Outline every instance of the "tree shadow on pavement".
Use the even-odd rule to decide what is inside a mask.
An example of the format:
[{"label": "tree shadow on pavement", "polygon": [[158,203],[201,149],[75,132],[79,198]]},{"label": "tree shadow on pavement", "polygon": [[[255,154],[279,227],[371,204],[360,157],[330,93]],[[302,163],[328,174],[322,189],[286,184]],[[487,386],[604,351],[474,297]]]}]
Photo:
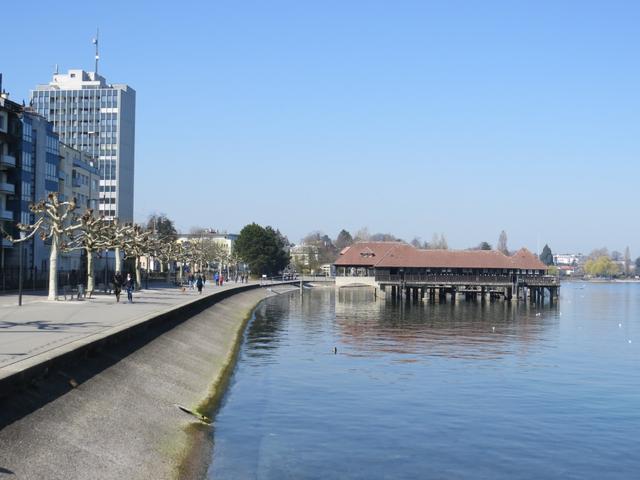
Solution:
[{"label": "tree shadow on pavement", "polygon": [[53,331],[63,331],[70,328],[97,326],[99,322],[90,322],[58,323],[42,320],[40,321],[16,322],[0,321],[0,329],[8,329],[18,327],[32,327],[38,330]]}]

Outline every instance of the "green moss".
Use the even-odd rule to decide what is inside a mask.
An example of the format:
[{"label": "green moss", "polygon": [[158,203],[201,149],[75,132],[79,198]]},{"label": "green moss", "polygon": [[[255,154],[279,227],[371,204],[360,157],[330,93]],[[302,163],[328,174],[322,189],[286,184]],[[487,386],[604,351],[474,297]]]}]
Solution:
[{"label": "green moss", "polygon": [[[194,412],[209,419],[213,419],[219,407],[224,394],[227,388],[235,366],[242,343],[243,335],[247,324],[262,299],[258,299],[253,306],[246,310],[231,340],[231,349],[227,355],[219,373],[212,383],[206,396],[196,405],[189,408]],[[203,467],[198,456],[198,442],[203,440],[202,435],[206,431],[208,435],[212,427],[199,422],[195,421],[188,424],[183,430],[187,438],[179,442],[180,452],[177,456],[174,478],[181,479],[196,478],[196,472]]]}]

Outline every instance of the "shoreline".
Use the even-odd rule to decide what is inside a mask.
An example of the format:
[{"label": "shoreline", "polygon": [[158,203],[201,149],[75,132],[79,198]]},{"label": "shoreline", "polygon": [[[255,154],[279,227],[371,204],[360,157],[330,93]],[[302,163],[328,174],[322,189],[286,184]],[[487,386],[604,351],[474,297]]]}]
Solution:
[{"label": "shoreline", "polygon": [[[98,353],[76,368],[68,368],[51,376],[47,384],[3,400],[1,406],[3,411],[32,409],[16,419],[3,418],[0,434],[0,472],[14,474],[19,478],[200,478],[205,475],[211,461],[212,438],[210,425],[204,425],[174,407],[178,403],[208,415],[218,408],[234,369],[246,327],[256,307],[266,298],[277,293],[257,288],[229,296],[149,340],[132,341]],[[68,384],[72,379],[78,386],[69,390]]]},{"label": "shoreline", "polygon": [[[297,291],[298,287],[284,286],[277,290],[270,288],[265,291],[265,296],[253,305],[238,326],[236,333],[230,344],[230,350],[226,360],[210,383],[208,394],[200,400],[194,410],[210,418],[213,424],[235,370],[247,327],[254,316],[256,310],[263,301],[273,296]],[[185,427],[188,439],[181,462],[178,468],[178,478],[182,480],[203,479],[211,463],[213,444],[211,436],[211,426],[206,426],[194,421],[192,424]]]}]

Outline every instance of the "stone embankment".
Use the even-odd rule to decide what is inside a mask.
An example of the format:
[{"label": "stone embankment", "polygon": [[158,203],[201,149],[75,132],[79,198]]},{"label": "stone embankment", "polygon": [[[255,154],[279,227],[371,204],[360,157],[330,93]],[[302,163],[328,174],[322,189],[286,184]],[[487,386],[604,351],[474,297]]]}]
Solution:
[{"label": "stone embankment", "polygon": [[39,479],[130,479],[201,478],[205,474],[212,448],[212,427],[179,410],[174,404],[180,404],[209,416],[223,393],[226,381],[231,372],[246,323],[256,305],[267,296],[286,291],[292,287],[282,286],[276,291],[259,288],[227,293],[212,306],[194,314],[186,308],[183,315],[194,315],[184,321],[174,319],[159,326],[148,327],[123,341],[93,351],[80,362],[56,367],[46,379],[25,390],[7,396],[0,401],[0,478]]}]

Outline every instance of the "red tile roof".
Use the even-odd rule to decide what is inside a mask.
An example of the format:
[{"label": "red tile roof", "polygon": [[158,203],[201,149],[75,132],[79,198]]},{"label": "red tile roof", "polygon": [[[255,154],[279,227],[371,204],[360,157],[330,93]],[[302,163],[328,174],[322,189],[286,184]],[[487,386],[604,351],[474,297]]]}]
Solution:
[{"label": "red tile roof", "polygon": [[362,266],[375,266],[387,252],[395,247],[407,245],[401,242],[359,242],[347,247],[340,252],[340,256],[335,263],[337,265]]},{"label": "red tile roof", "polygon": [[359,242],[342,251],[340,256],[335,263],[336,266],[374,266],[378,268],[446,268],[505,269],[521,269],[546,270],[547,268],[536,256],[524,248],[510,256],[494,250],[466,250],[462,251],[450,250],[423,250],[401,242]]}]

